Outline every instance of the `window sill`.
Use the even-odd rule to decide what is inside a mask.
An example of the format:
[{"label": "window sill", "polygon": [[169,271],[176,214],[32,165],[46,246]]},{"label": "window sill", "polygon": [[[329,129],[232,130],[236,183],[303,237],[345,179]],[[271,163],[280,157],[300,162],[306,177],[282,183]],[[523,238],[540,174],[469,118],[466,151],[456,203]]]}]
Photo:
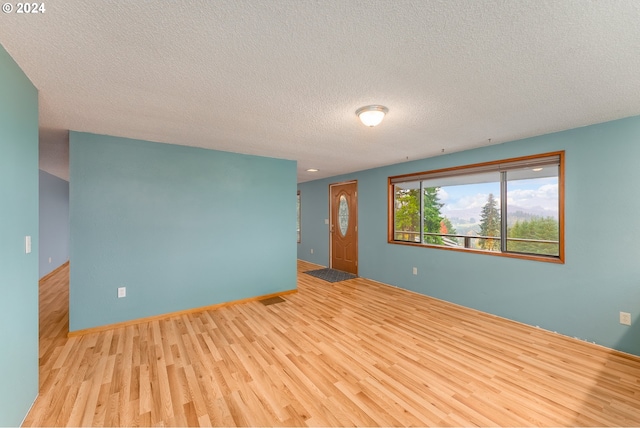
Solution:
[{"label": "window sill", "polygon": [[511,258],[526,260],[558,264],[565,264],[564,260],[562,257],[512,253],[494,252],[474,249],[462,248],[457,248],[421,243],[416,243],[405,241],[388,240],[389,244],[410,246],[415,247],[427,248],[448,251],[477,254],[492,256]]}]

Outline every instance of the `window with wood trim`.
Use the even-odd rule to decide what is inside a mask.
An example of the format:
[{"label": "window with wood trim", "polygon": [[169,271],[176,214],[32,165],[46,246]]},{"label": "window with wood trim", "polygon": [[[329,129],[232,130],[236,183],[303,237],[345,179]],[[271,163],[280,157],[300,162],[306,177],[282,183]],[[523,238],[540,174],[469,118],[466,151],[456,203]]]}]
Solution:
[{"label": "window with wood trim", "polygon": [[389,177],[389,216],[388,237],[390,243],[432,247],[452,250],[476,252],[513,257],[563,263],[564,255],[563,229],[564,215],[564,152],[550,153],[397,176]]},{"label": "window with wood trim", "polygon": [[301,199],[300,191],[297,191],[297,243],[301,242]]}]

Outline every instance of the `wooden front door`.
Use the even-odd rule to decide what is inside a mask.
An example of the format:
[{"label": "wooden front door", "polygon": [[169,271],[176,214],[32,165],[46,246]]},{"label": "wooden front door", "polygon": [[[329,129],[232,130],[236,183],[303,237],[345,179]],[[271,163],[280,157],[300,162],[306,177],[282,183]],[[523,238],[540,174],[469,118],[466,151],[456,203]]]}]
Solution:
[{"label": "wooden front door", "polygon": [[330,185],[330,253],[331,268],[355,274],[358,272],[358,252],[357,245],[358,241],[357,234],[358,229],[357,224],[357,182],[351,182],[347,183],[335,184]]}]

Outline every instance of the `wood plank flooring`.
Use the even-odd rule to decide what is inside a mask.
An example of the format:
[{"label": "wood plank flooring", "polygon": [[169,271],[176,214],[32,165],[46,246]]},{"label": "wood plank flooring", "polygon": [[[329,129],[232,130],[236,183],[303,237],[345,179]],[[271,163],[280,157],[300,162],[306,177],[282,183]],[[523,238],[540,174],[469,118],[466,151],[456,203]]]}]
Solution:
[{"label": "wood plank flooring", "polygon": [[266,306],[256,301],[199,313],[177,316],[68,339],[68,266],[41,282],[40,319],[40,395],[25,421],[25,426],[497,426],[640,426],[640,359],[582,342],[360,278],[330,284],[302,273],[318,266],[299,261],[298,268],[299,293],[285,296],[285,302]]}]

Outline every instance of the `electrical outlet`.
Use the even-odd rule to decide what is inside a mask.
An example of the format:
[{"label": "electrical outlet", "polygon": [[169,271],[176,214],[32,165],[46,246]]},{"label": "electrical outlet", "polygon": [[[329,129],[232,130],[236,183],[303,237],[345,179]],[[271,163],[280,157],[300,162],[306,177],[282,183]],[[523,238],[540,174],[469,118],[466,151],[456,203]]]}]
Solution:
[{"label": "electrical outlet", "polygon": [[631,314],[626,312],[620,312],[620,324],[631,326]]},{"label": "electrical outlet", "polygon": [[122,298],[126,297],[126,287],[119,287],[117,292],[118,298]]},{"label": "electrical outlet", "polygon": [[314,250],[312,249],[310,249],[310,253],[313,254],[314,254]]},{"label": "electrical outlet", "polygon": [[412,269],[413,275],[417,275],[418,274],[417,267],[413,267],[413,271]]}]

